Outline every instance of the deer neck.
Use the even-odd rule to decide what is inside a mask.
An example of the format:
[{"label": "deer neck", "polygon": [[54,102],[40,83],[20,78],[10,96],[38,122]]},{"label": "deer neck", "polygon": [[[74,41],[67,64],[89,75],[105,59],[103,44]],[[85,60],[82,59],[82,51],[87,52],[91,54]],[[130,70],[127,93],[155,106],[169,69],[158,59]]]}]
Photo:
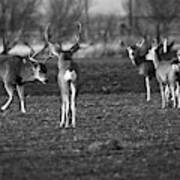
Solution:
[{"label": "deer neck", "polygon": [[159,60],[157,55],[156,50],[157,49],[153,48],[151,49],[150,49],[148,54],[146,56],[147,61],[148,60],[152,60],[154,65],[154,66],[156,70],[159,65]]},{"label": "deer neck", "polygon": [[154,52],[153,63],[156,70],[158,68],[159,64],[159,60],[155,51]]},{"label": "deer neck", "polygon": [[135,58],[135,65],[138,66],[140,66],[143,62],[144,64],[145,58],[145,56],[138,56],[136,57]]},{"label": "deer neck", "polygon": [[64,63],[63,58],[63,54],[62,53],[58,55],[58,62],[57,63],[59,71],[60,70],[64,69]]}]

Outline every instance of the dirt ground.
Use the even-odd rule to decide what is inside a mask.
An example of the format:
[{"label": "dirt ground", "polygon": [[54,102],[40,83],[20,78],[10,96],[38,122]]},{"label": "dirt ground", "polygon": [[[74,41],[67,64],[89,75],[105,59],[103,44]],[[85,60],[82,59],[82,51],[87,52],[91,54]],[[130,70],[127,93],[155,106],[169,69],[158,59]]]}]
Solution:
[{"label": "dirt ground", "polygon": [[[16,97],[9,111],[0,114],[0,179],[5,180],[41,180],[39,179],[48,180],[67,180],[103,180],[108,179],[141,180],[146,180],[150,179],[157,180],[169,180],[180,179],[180,111],[176,109],[168,108],[163,111],[160,107],[160,99],[159,94],[154,93],[152,97],[152,102],[146,103],[144,93],[122,93],[118,94],[84,94],[80,95],[78,101],[77,124],[77,129],[59,129],[59,100],[58,96],[30,96],[26,97],[28,114],[24,115],[19,112],[17,99]],[[4,96],[0,98],[0,102],[4,102],[5,98]],[[108,142],[116,142],[114,143],[106,143]]]}]

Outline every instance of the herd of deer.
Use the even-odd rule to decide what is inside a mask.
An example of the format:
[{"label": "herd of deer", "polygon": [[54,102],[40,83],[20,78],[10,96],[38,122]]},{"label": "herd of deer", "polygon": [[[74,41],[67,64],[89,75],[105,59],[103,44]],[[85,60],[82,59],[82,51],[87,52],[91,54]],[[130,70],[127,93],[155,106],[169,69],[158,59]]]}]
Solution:
[{"label": "herd of deer", "polygon": [[[63,50],[61,43],[52,43],[49,39],[49,25],[45,28],[44,39],[45,41],[43,49],[36,53],[33,49],[27,42],[25,43],[31,50],[31,54],[26,56],[10,55],[0,55],[0,77],[4,85],[4,87],[8,95],[8,100],[1,107],[1,111],[7,110],[13,99],[14,90],[16,89],[20,102],[20,108],[22,113],[26,113],[24,98],[24,84],[37,80],[45,84],[47,81],[47,69],[45,64],[48,59],[57,59],[58,72],[57,81],[61,95],[61,114],[60,127],[69,127],[71,121],[72,128],[76,128],[76,104],[78,80],[79,79],[78,70],[78,65],[73,60],[73,54],[77,52],[81,48],[85,48],[80,43],[81,24],[77,22],[78,32],[76,36],[76,43],[72,47],[67,50]],[[149,47],[143,55],[140,53],[144,44],[144,40],[141,41],[132,46],[127,47],[129,57],[132,62],[137,68],[140,74],[145,77],[145,81],[147,93],[147,101],[150,101],[150,82],[151,78],[156,77],[159,83],[162,99],[162,108],[164,108],[171,98],[173,102],[173,107],[180,107],[180,55],[176,51],[172,50],[172,44],[168,45],[166,38],[162,43],[157,43],[157,41],[153,41],[150,48]],[[48,49],[48,56],[44,62],[36,60],[36,58],[44,49]]]},{"label": "herd of deer", "polygon": [[157,80],[159,84],[162,100],[162,108],[164,108],[169,104],[170,100],[172,100],[174,109],[175,107],[180,108],[180,56],[180,52],[174,49],[173,50],[173,46],[174,42],[168,45],[167,39],[165,39],[158,43],[158,42],[155,38],[148,49],[147,47],[145,52],[141,55],[140,53],[145,41],[144,42],[144,38],[141,42],[139,42],[132,46],[129,46],[127,49],[129,57],[132,62],[132,64],[136,66],[139,72],[139,74],[144,76],[145,80],[146,89],[147,97],[147,101],[150,101],[151,97],[150,95],[151,90],[150,85],[150,80],[155,77]]},{"label": "herd of deer", "polygon": [[[60,127],[64,126],[67,128],[70,124],[70,119],[72,123],[72,127],[76,127],[76,119],[75,121],[76,113],[76,106],[77,88],[79,76],[78,73],[78,65],[74,62],[72,57],[74,53],[78,51],[80,48],[84,48],[84,45],[80,45],[80,41],[81,25],[78,21],[77,25],[78,27],[78,32],[76,36],[76,42],[72,47],[67,50],[63,50],[61,43],[52,43],[49,39],[49,25],[45,28],[44,39],[45,40],[44,47],[40,51],[36,53],[30,45],[26,42],[23,43],[28,46],[31,51],[30,55],[26,56],[10,55],[0,55],[0,77],[4,85],[6,91],[8,95],[8,99],[5,104],[1,106],[1,111],[5,111],[10,105],[13,99],[13,93],[16,88],[20,103],[20,108],[22,113],[26,113],[24,98],[24,84],[37,80],[44,84],[47,82],[47,69],[45,64],[48,59],[57,59],[58,72],[57,79],[60,90],[61,96],[61,116]],[[35,59],[43,50],[48,49],[48,56],[45,61],[41,62]]]}]

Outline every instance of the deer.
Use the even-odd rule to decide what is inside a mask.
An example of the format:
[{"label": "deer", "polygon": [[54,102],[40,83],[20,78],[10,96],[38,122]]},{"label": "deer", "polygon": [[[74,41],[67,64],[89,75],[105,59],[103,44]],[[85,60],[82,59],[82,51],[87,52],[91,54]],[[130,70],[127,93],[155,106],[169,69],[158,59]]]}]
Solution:
[{"label": "deer", "polygon": [[46,84],[48,80],[47,77],[47,69],[45,65],[43,63],[39,62],[34,58],[30,56],[22,57],[23,56],[14,55],[10,55],[6,54],[8,55],[0,55],[0,79],[3,83],[6,91],[8,95],[8,100],[0,107],[1,111],[4,111],[8,109],[13,99],[14,91],[16,89],[20,102],[20,109],[22,113],[26,113],[25,103],[24,94],[24,85],[31,82],[35,82],[37,80],[44,84]]},{"label": "deer", "polygon": [[150,82],[153,77],[155,77],[155,68],[152,60],[147,60],[145,55],[141,56],[138,52],[139,48],[141,48],[142,44],[140,44],[140,45],[132,47],[131,46],[127,47],[127,49],[128,55],[133,65],[137,67],[139,75],[142,75],[144,77],[145,81],[146,97],[147,102],[149,102],[151,99],[151,91]]},{"label": "deer", "polygon": [[172,59],[177,57],[177,50],[175,49],[173,49],[174,43],[174,41],[173,41],[169,43],[167,38],[163,38],[159,44],[156,51],[157,56],[160,61],[168,60],[166,61],[168,61]]},{"label": "deer", "polygon": [[[134,46],[130,46],[127,48],[128,54],[129,57],[133,65],[136,66],[140,75],[144,76],[145,82],[146,96],[146,100],[149,101],[151,100],[151,92],[150,81],[154,78],[156,77],[156,72],[153,61],[152,60],[154,59],[154,55],[151,55],[153,54],[148,51],[150,51],[152,47],[147,44],[146,49],[145,48],[143,55],[141,52],[142,47],[146,41],[144,40],[146,39],[142,39],[142,40],[137,42]],[[162,43],[157,46],[157,48],[156,53],[159,60],[163,59],[164,60],[162,61],[176,58],[177,54],[177,52],[176,50],[172,50],[173,44],[174,46],[174,41],[172,42],[168,45],[167,39],[165,38],[162,42]],[[165,88],[166,95],[167,94],[169,94],[169,89],[167,85]]]},{"label": "deer", "polygon": [[46,43],[47,42],[50,55],[51,56],[55,57],[57,60],[58,73],[57,76],[57,81],[59,88],[60,92],[61,106],[61,111],[60,109],[61,115],[60,122],[59,126],[61,127],[65,126],[65,128],[68,128],[70,124],[70,120],[71,120],[71,124],[74,129],[76,126],[76,101],[78,93],[79,77],[79,69],[78,64],[74,61],[72,57],[74,53],[76,53],[81,47],[79,42],[80,40],[81,28],[81,24],[77,22],[78,26],[78,35],[75,36],[76,42],[71,48],[67,50],[63,50],[62,45],[61,43],[54,43],[50,42],[48,33],[49,25],[46,26],[44,35],[45,39]]},{"label": "deer", "polygon": [[[152,45],[152,47],[149,51],[149,54],[152,58],[156,72],[156,78],[159,84],[162,102],[162,108],[165,108],[167,103],[168,103],[168,97],[166,96],[167,92],[171,93],[173,102],[173,106],[174,108],[176,107],[180,108],[180,101],[179,82],[180,66],[180,62],[178,61],[175,62],[174,60],[170,61],[160,61],[158,58],[156,50],[157,50],[158,46],[157,42],[155,40]],[[176,95],[178,99],[178,102],[176,102]]]}]

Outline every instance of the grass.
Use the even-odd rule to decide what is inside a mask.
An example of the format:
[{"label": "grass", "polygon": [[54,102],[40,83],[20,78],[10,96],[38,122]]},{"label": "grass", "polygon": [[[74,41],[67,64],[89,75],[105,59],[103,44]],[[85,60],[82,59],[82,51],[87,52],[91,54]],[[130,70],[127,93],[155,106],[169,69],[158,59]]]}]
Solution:
[{"label": "grass", "polygon": [[[159,103],[160,99],[158,94],[153,94],[153,99],[151,103],[146,103],[144,99],[144,94],[128,93],[123,93],[118,95],[116,94],[107,95],[99,94],[85,94],[80,96],[78,102],[78,108],[77,129],[59,129],[59,101],[57,96],[34,96],[27,98],[28,112],[25,116],[18,111],[18,105],[16,102],[12,104],[10,112],[1,116],[0,137],[0,176],[2,180],[11,179],[101,179],[168,179],[179,179],[180,175],[179,171],[180,165],[178,160],[180,153],[179,139],[180,113],[178,110],[170,109],[163,110],[159,108]],[[89,152],[88,147],[94,142],[103,142],[114,139],[118,141],[121,147],[120,149],[103,149],[99,151]]]},{"label": "grass", "polygon": [[[7,180],[13,179],[18,180],[24,179],[31,180],[78,179],[86,180],[126,179],[130,180],[149,179],[158,179],[167,180],[180,178],[179,170],[180,166],[179,158],[180,154],[180,147],[179,145],[180,135],[179,131],[180,127],[180,113],[178,109],[167,108],[163,111],[160,107],[160,95],[156,92],[157,86],[155,80],[153,83],[155,87],[153,87],[152,101],[147,103],[145,99],[145,95],[142,82],[143,79],[137,75],[136,71],[127,59],[115,58],[117,59],[88,59],[76,60],[79,63],[82,75],[81,82],[81,91],[78,100],[77,125],[77,129],[59,129],[59,112],[60,106],[58,92],[58,88],[55,82],[56,68],[55,63],[48,64],[48,74],[50,83],[46,85],[37,84],[35,85],[31,84],[27,85],[26,92],[28,95],[26,98],[28,112],[24,115],[19,112],[19,105],[16,97],[13,103],[8,111],[0,114],[0,179]],[[90,152],[89,147],[94,143],[105,143],[110,140],[118,140],[119,148],[105,146]],[[1,95],[0,102],[4,102],[6,97]]]}]

